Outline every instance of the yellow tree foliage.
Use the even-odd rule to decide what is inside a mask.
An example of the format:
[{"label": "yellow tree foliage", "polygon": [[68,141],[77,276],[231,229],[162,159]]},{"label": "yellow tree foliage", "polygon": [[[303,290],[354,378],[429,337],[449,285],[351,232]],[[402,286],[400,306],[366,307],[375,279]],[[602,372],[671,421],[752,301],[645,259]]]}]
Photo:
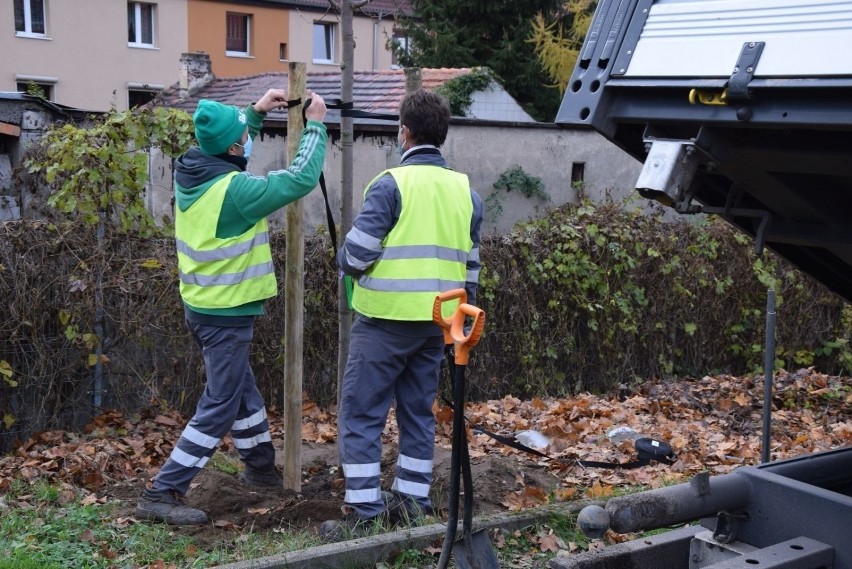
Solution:
[{"label": "yellow tree foliage", "polygon": [[540,12],[532,21],[532,34],[529,41],[534,44],[535,52],[546,73],[556,87],[563,93],[572,73],[584,39],[592,20],[598,0],[566,0],[559,14],[550,19]]}]

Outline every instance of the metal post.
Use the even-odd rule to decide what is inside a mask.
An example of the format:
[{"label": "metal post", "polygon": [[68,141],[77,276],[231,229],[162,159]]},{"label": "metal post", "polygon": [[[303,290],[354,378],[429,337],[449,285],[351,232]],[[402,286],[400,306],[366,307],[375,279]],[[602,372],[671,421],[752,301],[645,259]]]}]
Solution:
[{"label": "metal post", "polygon": [[[103,358],[104,336],[105,332],[104,319],[103,292],[103,279],[104,265],[100,264],[98,271],[95,294],[95,317],[94,328],[97,341],[94,370],[94,384],[92,401],[93,407],[93,415],[101,412],[102,408],[104,388]],[[98,249],[101,253],[104,249],[105,221],[106,212],[101,208],[98,213],[99,219],[97,234]]]},{"label": "metal post", "polygon": [[774,374],[776,314],[775,309],[775,291],[769,288],[767,302],[766,329],[766,344],[764,365],[765,369],[764,392],[763,420],[761,463],[766,463],[770,461],[771,422],[772,390]]}]

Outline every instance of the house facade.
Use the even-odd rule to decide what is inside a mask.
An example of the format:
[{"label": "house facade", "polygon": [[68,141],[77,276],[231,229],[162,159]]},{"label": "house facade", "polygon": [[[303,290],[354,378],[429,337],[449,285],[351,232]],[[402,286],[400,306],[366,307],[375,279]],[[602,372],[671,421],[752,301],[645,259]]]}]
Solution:
[{"label": "house facade", "polygon": [[165,0],[158,3],[128,2],[109,0],[13,0],[0,3],[0,91],[25,92],[32,86],[38,87],[46,99],[68,106],[94,111],[107,111],[113,106],[120,110],[140,101],[150,100],[152,94],[173,83],[181,53],[187,51],[186,39],[188,24],[185,0]]},{"label": "house facade", "polygon": [[[343,42],[340,13],[329,0],[253,1],[188,0],[189,23],[188,44],[189,52],[202,51],[210,55],[212,65],[218,77],[239,77],[287,70],[288,61],[305,62],[309,71],[332,71],[340,68]],[[396,15],[411,12],[407,0],[374,0],[355,11],[353,21],[355,70],[386,70],[396,67],[389,43],[394,40],[404,44],[406,40],[396,29],[394,24]]]},{"label": "house facade", "polygon": [[[219,77],[239,77],[286,70],[290,60],[305,62],[311,72],[339,69],[342,53],[341,13],[327,0],[301,0],[288,2],[273,0],[150,0],[146,2],[113,0],[13,0],[0,3],[0,92],[25,92],[37,88],[46,99],[71,107],[103,113],[113,107],[120,111],[150,101],[156,94],[174,83],[182,52],[203,52],[208,53]],[[407,0],[374,0],[354,13],[353,28],[356,44],[354,69],[390,69],[395,66],[389,45],[395,35],[394,16],[409,11]]]}]

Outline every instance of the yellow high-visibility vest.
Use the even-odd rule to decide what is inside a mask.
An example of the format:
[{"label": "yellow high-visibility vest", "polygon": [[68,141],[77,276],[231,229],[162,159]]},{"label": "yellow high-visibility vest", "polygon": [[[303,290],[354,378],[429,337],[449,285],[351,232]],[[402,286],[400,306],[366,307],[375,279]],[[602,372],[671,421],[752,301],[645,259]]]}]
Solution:
[{"label": "yellow high-visibility vest", "polygon": [[[395,178],[401,198],[401,213],[396,225],[382,241],[383,251],[381,257],[354,284],[352,304],[356,311],[367,316],[386,319],[409,321],[431,321],[435,297],[442,292],[464,287],[466,279],[466,263],[473,244],[470,233],[473,205],[467,176],[442,167],[430,165],[409,165],[391,169],[381,173],[369,184],[365,194],[377,179],[387,173]],[[458,303],[448,302],[442,304],[444,316],[450,316]]]},{"label": "yellow high-visibility vest", "polygon": [[236,172],[231,172],[216,182],[195,202],[185,212],[176,207],[175,226],[180,284],[180,293],[184,301],[192,307],[207,309],[225,309],[272,297],[277,294],[277,282],[275,278],[266,219],[262,219],[250,229],[237,236],[225,238],[216,237],[217,224],[228,186]]}]

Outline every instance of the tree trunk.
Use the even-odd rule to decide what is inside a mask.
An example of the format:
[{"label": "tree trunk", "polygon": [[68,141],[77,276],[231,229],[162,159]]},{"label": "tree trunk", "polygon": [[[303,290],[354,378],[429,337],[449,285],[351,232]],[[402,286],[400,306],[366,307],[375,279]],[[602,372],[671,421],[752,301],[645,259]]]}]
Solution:
[{"label": "tree trunk", "polygon": [[[338,247],[342,246],[346,235],[351,228],[353,219],[353,152],[354,138],[352,117],[341,116],[341,145],[342,167],[341,190],[341,209]],[[341,24],[343,40],[341,70],[341,98],[343,102],[350,102],[353,98],[353,72],[355,43],[353,29],[354,8],[364,5],[368,2],[362,1],[353,3],[352,0],[341,0]],[[338,342],[338,377],[337,392],[338,414],[342,398],[343,376],[348,359],[352,314],[348,307],[343,279],[338,279],[338,311],[339,315]]]}]

